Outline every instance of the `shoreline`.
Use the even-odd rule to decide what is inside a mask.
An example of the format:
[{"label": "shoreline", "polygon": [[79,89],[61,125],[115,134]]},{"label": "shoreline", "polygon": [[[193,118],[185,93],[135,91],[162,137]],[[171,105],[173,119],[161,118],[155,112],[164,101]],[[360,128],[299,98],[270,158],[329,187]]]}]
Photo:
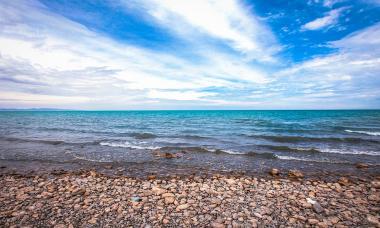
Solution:
[{"label": "shoreline", "polygon": [[208,175],[184,175],[129,177],[122,174],[116,175],[109,175],[92,170],[67,171],[57,170],[53,172],[14,174],[2,171],[0,175],[0,202],[0,226],[9,227],[13,225],[28,226],[71,227],[131,226],[154,227],[172,227],[176,226],[187,227],[262,227],[270,226],[315,227],[350,227],[354,226],[379,227],[380,197],[380,175],[375,175],[365,178],[352,176],[335,178],[335,180],[326,180],[322,177],[318,178],[306,176],[304,178],[274,177],[269,175],[263,176],[256,176],[240,173],[216,173]]}]

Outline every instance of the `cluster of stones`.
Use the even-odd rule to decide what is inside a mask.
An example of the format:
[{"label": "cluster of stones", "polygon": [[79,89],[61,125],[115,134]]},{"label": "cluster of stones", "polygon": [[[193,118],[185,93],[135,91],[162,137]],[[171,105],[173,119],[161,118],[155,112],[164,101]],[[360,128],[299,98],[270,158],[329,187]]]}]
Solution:
[{"label": "cluster of stones", "polygon": [[[333,183],[320,180],[287,179],[273,178],[260,179],[249,176],[236,176],[214,175],[210,177],[177,177],[158,179],[152,176],[146,179],[139,179],[128,177],[112,177],[101,175],[95,172],[87,172],[80,174],[71,174],[43,176],[26,176],[4,175],[0,176],[0,227],[46,227],[92,227],[114,226],[123,227],[127,226],[158,227],[256,227],[270,226],[281,227],[380,227],[379,219],[380,205],[380,178],[364,181],[353,182],[346,178]],[[293,171],[292,176],[300,177],[299,173]]]}]

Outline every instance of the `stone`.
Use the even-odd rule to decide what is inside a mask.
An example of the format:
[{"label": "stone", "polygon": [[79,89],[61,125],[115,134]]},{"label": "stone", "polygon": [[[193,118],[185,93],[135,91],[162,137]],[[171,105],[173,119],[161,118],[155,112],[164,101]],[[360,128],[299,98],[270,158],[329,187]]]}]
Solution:
[{"label": "stone", "polygon": [[333,225],[338,223],[339,222],[339,218],[334,216],[335,217],[331,217],[327,220],[330,221]]},{"label": "stone", "polygon": [[226,225],[216,222],[212,222],[211,225],[212,228],[224,228],[225,226]]},{"label": "stone", "polygon": [[188,208],[190,206],[187,204],[180,204],[182,205],[178,205],[176,209],[177,210],[183,210]]},{"label": "stone", "polygon": [[141,202],[142,200],[142,198],[137,196],[134,196],[130,198],[132,202]]},{"label": "stone", "polygon": [[225,179],[225,182],[230,185],[233,185],[237,182],[233,179]]},{"label": "stone", "polygon": [[320,220],[314,219],[309,219],[307,220],[309,224],[314,225],[320,222],[318,221]]},{"label": "stone", "polygon": [[369,214],[368,216],[367,214],[367,218],[368,224],[369,222],[372,226],[373,225],[377,227],[380,227],[380,223],[378,218],[374,216]]},{"label": "stone", "polygon": [[88,221],[89,224],[96,224],[97,223],[97,219],[98,218],[94,217],[89,220]]},{"label": "stone", "polygon": [[279,173],[280,173],[278,169],[274,168],[272,168],[269,172],[270,175],[275,176],[279,175]]},{"label": "stone", "polygon": [[311,204],[313,205],[313,210],[317,213],[322,213],[324,210],[321,205],[317,202],[313,203],[315,204]]},{"label": "stone", "polygon": [[380,187],[380,181],[372,181],[371,184],[372,187],[377,188],[379,189]]},{"label": "stone", "polygon": [[344,185],[348,185],[349,183],[349,179],[346,177],[343,177],[339,178],[339,179],[338,183]]},{"label": "stone", "polygon": [[156,175],[149,175],[148,178],[148,180],[155,180],[157,178]]},{"label": "stone", "polygon": [[288,176],[291,178],[303,178],[304,176],[304,175],[301,171],[297,170],[291,170],[288,172]]},{"label": "stone", "polygon": [[164,198],[169,197],[173,197],[176,196],[172,193],[163,193],[162,196]]},{"label": "stone", "polygon": [[365,169],[369,167],[369,165],[364,163],[357,163],[356,166],[356,168],[361,169]]},{"label": "stone", "polygon": [[164,198],[165,204],[170,204],[174,203],[175,199],[174,197],[166,197]]}]

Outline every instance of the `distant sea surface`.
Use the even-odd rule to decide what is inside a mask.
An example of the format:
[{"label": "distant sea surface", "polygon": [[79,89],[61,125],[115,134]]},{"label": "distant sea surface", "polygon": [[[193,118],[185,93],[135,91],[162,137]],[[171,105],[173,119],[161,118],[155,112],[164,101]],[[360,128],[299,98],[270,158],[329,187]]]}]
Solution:
[{"label": "distant sea surface", "polygon": [[[152,166],[152,172],[158,172],[167,168],[171,170],[182,169],[192,170],[201,169],[224,170],[250,170],[265,169],[273,166],[285,168],[300,167],[312,167],[316,169],[326,169],[333,167],[350,167],[359,162],[371,164],[378,167],[380,163],[380,110],[344,110],[334,111],[329,111],[4,111],[0,112],[0,161],[41,161],[53,163],[114,163],[128,165],[142,164],[145,170]],[[179,159],[158,159],[152,153],[157,150],[179,154]]]}]

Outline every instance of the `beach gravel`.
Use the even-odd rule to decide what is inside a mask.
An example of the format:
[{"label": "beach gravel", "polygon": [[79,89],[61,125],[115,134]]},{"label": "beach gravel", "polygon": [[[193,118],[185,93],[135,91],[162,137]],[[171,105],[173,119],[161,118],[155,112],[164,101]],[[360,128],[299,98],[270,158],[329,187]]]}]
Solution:
[{"label": "beach gravel", "polygon": [[305,179],[299,171],[292,171],[291,176],[297,178],[258,178],[246,175],[236,176],[220,175],[160,178],[138,178],[122,176],[108,176],[93,171],[77,173],[68,173],[56,175],[21,175],[1,174],[0,179],[0,227],[108,227],[213,227],[217,228],[228,227],[380,227],[379,219],[380,203],[379,176],[366,180],[357,179],[354,181],[348,178],[335,181],[313,180]]}]

